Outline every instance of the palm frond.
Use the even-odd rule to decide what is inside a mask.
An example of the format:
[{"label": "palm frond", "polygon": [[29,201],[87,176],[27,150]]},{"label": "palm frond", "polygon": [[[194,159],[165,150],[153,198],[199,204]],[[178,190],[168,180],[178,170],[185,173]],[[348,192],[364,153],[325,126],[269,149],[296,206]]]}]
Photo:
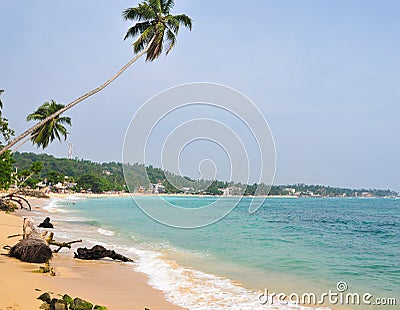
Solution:
[{"label": "palm frond", "polygon": [[141,35],[133,44],[134,52],[137,53],[138,53],[144,49],[151,40],[154,34],[155,30],[155,26],[150,26],[152,27],[148,27]]},{"label": "palm frond", "polygon": [[158,14],[165,13],[162,10],[162,5],[161,0],[148,0],[148,3],[149,5],[156,15]]},{"label": "palm frond", "polygon": [[193,23],[192,19],[188,16],[184,14],[182,14],[173,16],[181,25],[183,25],[190,30],[192,30],[192,23]]},{"label": "palm frond", "polygon": [[[53,131],[54,138],[57,138],[60,142],[61,140],[59,128],[59,125],[56,124],[55,127],[56,130]],[[63,128],[65,129],[64,126]],[[61,126],[62,128],[62,125]],[[66,140],[66,137],[65,138]]]},{"label": "palm frond", "polygon": [[162,12],[165,14],[169,14],[171,10],[174,6],[174,0],[162,0]]},{"label": "palm frond", "polygon": [[176,35],[178,34],[180,25],[179,21],[171,15],[168,15],[165,19],[168,26],[174,33]]},{"label": "palm frond", "polygon": [[71,126],[72,124],[71,118],[69,117],[60,117],[59,119],[58,117],[58,122],[61,124],[65,124]]},{"label": "palm frond", "polygon": [[[56,132],[62,135],[65,141],[67,138],[68,132],[66,128],[60,124],[57,124],[57,128],[58,130]],[[58,135],[58,140],[62,141],[61,140]]]},{"label": "palm frond", "polygon": [[133,20],[142,21],[151,20],[157,18],[157,15],[152,9],[146,2],[140,3],[137,7],[129,8],[123,11],[122,15],[125,20]]},{"label": "palm frond", "polygon": [[166,33],[167,37],[167,41],[168,45],[166,52],[166,55],[170,54],[169,53],[176,44],[176,37],[174,33],[169,29],[168,29]]},{"label": "palm frond", "polygon": [[124,40],[130,37],[134,38],[135,37],[139,34],[143,33],[151,24],[149,21],[145,21],[145,22],[135,24],[133,27],[129,28],[124,38]]}]

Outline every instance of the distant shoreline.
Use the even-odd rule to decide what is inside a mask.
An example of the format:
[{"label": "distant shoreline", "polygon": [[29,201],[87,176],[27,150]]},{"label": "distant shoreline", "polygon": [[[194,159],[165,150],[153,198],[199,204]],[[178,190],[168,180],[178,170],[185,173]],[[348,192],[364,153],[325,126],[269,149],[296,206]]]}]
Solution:
[{"label": "distant shoreline", "polygon": [[231,195],[227,196],[221,195],[211,195],[189,194],[157,194],[145,193],[147,194],[139,193],[120,193],[116,194],[104,193],[90,193],[92,194],[84,193],[48,193],[49,197],[52,198],[81,197],[79,198],[107,198],[130,197],[156,197],[160,196],[171,197],[183,197],[190,198],[188,197],[205,198],[242,198],[271,199],[294,199],[305,198],[316,199],[321,198],[328,199],[326,198],[345,199],[399,199],[400,197],[396,196],[392,197],[380,197],[376,196],[372,197],[345,197],[337,196],[333,197],[327,196],[303,196],[281,195],[254,196],[248,195],[244,196],[238,195]]}]

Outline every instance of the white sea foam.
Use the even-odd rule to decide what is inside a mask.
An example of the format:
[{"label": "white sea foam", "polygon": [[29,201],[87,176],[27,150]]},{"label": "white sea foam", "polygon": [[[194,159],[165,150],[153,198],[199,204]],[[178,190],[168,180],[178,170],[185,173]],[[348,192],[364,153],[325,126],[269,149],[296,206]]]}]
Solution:
[{"label": "white sea foam", "polygon": [[181,266],[173,261],[163,258],[161,254],[153,251],[143,250],[131,248],[130,251],[138,256],[136,271],[144,273],[149,276],[149,284],[165,293],[167,299],[174,304],[193,310],[240,309],[246,310],[247,309],[311,309],[303,307],[291,305],[283,306],[272,305],[274,306],[261,305],[258,300],[258,296],[259,292],[249,290],[235,283],[230,279],[217,276]]},{"label": "white sea foam", "polygon": [[68,195],[70,196],[67,196],[64,198],[63,199],[68,201],[69,200],[75,201],[84,199],[88,199],[84,197],[81,197],[72,195]]},{"label": "white sea foam", "polygon": [[101,228],[99,228],[98,227],[97,232],[103,235],[110,236],[114,236],[115,234],[115,232],[113,231]]},{"label": "white sea foam", "polygon": [[[312,309],[307,307],[293,306],[261,305],[258,300],[258,296],[259,292],[249,290],[235,283],[231,279],[220,277],[182,266],[172,260],[166,258],[159,252],[151,250],[142,249],[143,244],[139,245],[140,248],[134,246],[129,248],[125,245],[116,245],[110,244],[111,238],[106,243],[94,235],[86,236],[85,246],[91,246],[98,244],[121,253],[130,257],[136,256],[136,262],[135,271],[143,273],[147,275],[151,286],[164,292],[166,299],[172,303],[186,308],[192,310],[205,310],[236,309],[240,310],[299,309]],[[108,231],[100,228],[96,232],[103,231]],[[73,237],[73,233],[68,237]]]},{"label": "white sea foam", "polygon": [[48,205],[43,208],[45,210],[51,213],[68,213],[68,211],[63,208],[63,203],[64,199],[52,198],[54,199],[51,199]]}]

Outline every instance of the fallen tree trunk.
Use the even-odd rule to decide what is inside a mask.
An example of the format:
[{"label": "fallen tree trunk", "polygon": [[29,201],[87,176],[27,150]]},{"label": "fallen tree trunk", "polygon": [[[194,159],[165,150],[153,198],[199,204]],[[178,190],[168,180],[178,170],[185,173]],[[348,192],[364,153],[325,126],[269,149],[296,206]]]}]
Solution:
[{"label": "fallen tree trunk", "polygon": [[55,245],[60,247],[53,252],[57,253],[60,249],[64,247],[71,248],[71,244],[76,242],[80,242],[83,240],[78,240],[67,242],[58,242],[53,239],[53,233],[50,233],[46,239],[47,232],[41,233],[36,229],[33,220],[29,218],[24,218],[23,227],[23,234],[17,234],[8,236],[8,238],[20,236],[23,236],[23,239],[13,246],[9,251],[8,256],[17,258],[24,262],[37,263],[47,263],[53,256],[52,251],[49,245]]},{"label": "fallen tree trunk", "polygon": [[38,232],[34,226],[33,220],[29,218],[24,218],[23,227],[23,239],[13,246],[10,250],[8,256],[16,258],[22,261],[32,263],[46,263],[53,257],[52,252],[49,246],[43,238],[43,235]]},{"label": "fallen tree trunk", "polygon": [[124,262],[133,262],[133,260],[118,253],[117,253],[113,250],[108,250],[104,247],[100,245],[96,245],[91,248],[92,249],[83,248],[79,248],[77,249],[77,253],[74,253],[74,257],[79,259],[90,260],[97,260],[103,258],[108,257],[115,260],[120,260]]},{"label": "fallen tree trunk", "polygon": [[49,261],[52,257],[52,252],[50,248],[43,240],[37,239],[23,239],[11,248],[8,256],[13,257],[25,262],[34,263],[45,263]]}]

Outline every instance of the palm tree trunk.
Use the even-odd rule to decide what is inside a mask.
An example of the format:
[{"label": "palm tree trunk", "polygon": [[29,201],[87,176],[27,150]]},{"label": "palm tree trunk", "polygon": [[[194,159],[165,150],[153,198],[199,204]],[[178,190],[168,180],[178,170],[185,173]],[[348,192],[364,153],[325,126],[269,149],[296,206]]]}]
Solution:
[{"label": "palm tree trunk", "polygon": [[0,156],[6,151],[12,147],[17,143],[23,139],[28,136],[34,131],[42,126],[52,119],[63,113],[76,105],[82,101],[97,93],[106,87],[112,82],[120,76],[127,68],[135,62],[148,51],[149,47],[155,38],[152,39],[145,48],[121,68],[119,71],[103,84],[89,92],[81,96],[53,114],[48,117],[27,130],[20,135],[15,138],[0,150]]},{"label": "palm tree trunk", "polygon": [[11,152],[15,153],[15,152],[27,142],[29,141],[30,137],[26,137],[26,139],[21,141],[17,144],[15,144],[12,148]]}]

